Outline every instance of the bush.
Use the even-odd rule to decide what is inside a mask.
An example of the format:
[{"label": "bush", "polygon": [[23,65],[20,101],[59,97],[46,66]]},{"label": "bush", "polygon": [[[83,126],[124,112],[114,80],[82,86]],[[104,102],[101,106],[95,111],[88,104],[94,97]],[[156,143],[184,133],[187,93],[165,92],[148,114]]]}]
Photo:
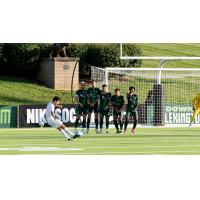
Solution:
[{"label": "bush", "polygon": [[[97,66],[102,68],[109,67],[140,67],[141,65],[141,60],[121,60],[120,57],[120,51],[119,44],[73,44],[68,50],[68,54],[69,56],[78,57],[80,58],[80,70],[81,74],[86,73],[88,73],[89,69],[89,65]],[[123,46],[123,53],[127,56],[142,55],[142,53],[141,49],[136,46],[138,45],[132,44],[127,44]]]},{"label": "bush", "polygon": [[12,74],[12,75],[16,75],[33,78],[36,74],[38,63],[38,61],[40,57],[40,46],[37,44],[21,44],[17,43],[19,44],[4,44],[3,49],[3,59],[6,66],[6,70],[5,73],[9,75]]}]

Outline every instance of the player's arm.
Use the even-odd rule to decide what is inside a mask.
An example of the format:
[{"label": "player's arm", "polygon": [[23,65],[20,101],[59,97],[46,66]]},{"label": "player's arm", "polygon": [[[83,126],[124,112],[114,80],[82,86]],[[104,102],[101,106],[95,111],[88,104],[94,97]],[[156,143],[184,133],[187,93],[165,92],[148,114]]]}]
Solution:
[{"label": "player's arm", "polygon": [[78,104],[82,107],[84,106],[82,105],[84,104],[80,103],[80,99],[77,91],[76,96],[76,100],[77,104]]},{"label": "player's arm", "polygon": [[57,119],[57,116],[53,113],[55,112],[51,111],[51,116],[55,119]]},{"label": "player's arm", "polygon": [[96,98],[96,101],[92,104],[94,105],[99,101],[100,97],[100,89],[98,89],[98,94]]},{"label": "player's arm", "polygon": [[139,100],[137,94],[136,96],[136,103],[134,109],[135,110],[138,108],[139,104]]}]

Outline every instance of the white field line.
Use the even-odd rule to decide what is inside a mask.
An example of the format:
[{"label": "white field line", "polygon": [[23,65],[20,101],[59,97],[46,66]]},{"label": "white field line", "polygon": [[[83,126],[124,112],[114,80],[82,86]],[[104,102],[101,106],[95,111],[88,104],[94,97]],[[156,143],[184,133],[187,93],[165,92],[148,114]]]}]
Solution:
[{"label": "white field line", "polygon": [[85,149],[77,148],[66,148],[50,147],[24,147],[20,148],[0,148],[0,151],[27,151],[31,152],[36,151],[78,151],[83,150]]}]

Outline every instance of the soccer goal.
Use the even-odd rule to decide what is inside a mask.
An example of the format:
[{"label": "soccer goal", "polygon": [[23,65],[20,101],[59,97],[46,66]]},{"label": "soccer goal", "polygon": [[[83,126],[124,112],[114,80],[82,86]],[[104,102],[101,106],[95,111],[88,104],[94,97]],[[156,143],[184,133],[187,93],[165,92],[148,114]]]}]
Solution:
[{"label": "soccer goal", "polygon": [[[110,91],[113,93],[115,88],[120,88],[121,94],[125,96],[128,91],[130,86],[136,86],[136,92],[138,95],[140,104],[138,110],[139,124],[147,126],[188,126],[192,112],[192,98],[196,93],[200,92],[200,69],[196,68],[164,68],[162,67],[165,61],[163,60],[158,68],[104,68],[104,69],[92,66],[91,69],[91,78],[94,79],[99,87],[105,83],[108,85]],[[199,115],[196,119],[195,124],[200,123],[200,118]]]}]

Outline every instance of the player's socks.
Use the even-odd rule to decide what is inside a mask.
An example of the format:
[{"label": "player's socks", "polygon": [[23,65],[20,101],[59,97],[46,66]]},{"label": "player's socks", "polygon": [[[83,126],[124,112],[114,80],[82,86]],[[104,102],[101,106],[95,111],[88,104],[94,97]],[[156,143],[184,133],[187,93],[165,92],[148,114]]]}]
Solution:
[{"label": "player's socks", "polygon": [[75,124],[75,128],[77,128],[79,123],[79,119],[76,119]]},{"label": "player's socks", "polygon": [[74,135],[74,133],[72,133],[69,129],[65,127],[63,130],[71,137],[75,136]]},{"label": "player's socks", "polygon": [[133,129],[135,129],[137,125],[137,120],[135,120],[133,124]]},{"label": "player's socks", "polygon": [[128,120],[125,120],[124,127],[125,132],[127,129],[128,124]]},{"label": "player's socks", "polygon": [[118,126],[117,120],[114,120],[114,124],[117,131],[119,129]]},{"label": "player's socks", "polygon": [[86,128],[86,119],[83,119],[82,126],[84,128]]},{"label": "player's socks", "polygon": [[101,116],[100,121],[100,129],[102,129],[103,125],[103,118]]},{"label": "player's socks", "polygon": [[120,129],[122,132],[123,126],[123,122],[122,121],[118,122],[120,123]]},{"label": "player's socks", "polygon": [[98,129],[98,119],[95,119],[95,128]]},{"label": "player's socks", "polygon": [[98,129],[95,129],[96,134],[98,134]]},{"label": "player's socks", "polygon": [[109,118],[106,118],[106,130],[108,130],[109,126]]},{"label": "player's socks", "polygon": [[60,133],[66,138],[64,139],[71,140],[72,138],[71,137],[67,135],[65,131],[62,129],[61,128]]},{"label": "player's socks", "polygon": [[89,129],[90,123],[90,118],[88,118],[87,121],[87,129]]}]

